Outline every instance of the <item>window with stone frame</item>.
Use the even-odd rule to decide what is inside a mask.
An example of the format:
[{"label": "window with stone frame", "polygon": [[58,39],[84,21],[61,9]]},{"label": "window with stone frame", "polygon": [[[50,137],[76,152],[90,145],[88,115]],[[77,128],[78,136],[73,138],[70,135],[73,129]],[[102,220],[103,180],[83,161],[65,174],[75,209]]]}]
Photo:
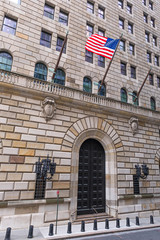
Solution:
[{"label": "window with stone frame", "polygon": [[[106,96],[106,86],[104,82],[101,86],[101,81],[99,81],[98,86],[98,95],[101,96]],[[99,91],[99,89],[100,89],[100,90]]]},{"label": "window with stone frame", "polygon": [[147,51],[147,61],[148,63],[152,63],[152,57],[151,52]]},{"label": "window with stone frame", "polygon": [[156,108],[156,102],[154,97],[151,97],[150,100],[151,110],[154,110],[155,112]]},{"label": "window with stone frame", "polygon": [[153,37],[153,46],[157,46],[157,38],[154,34]]},{"label": "window with stone frame", "polygon": [[160,88],[160,76],[157,76],[157,87]]},{"label": "window with stone frame", "polygon": [[[64,38],[58,36],[57,39],[56,50],[60,52],[63,45],[64,39]],[[66,53],[66,44],[65,44],[63,49],[63,53]]]},{"label": "window with stone frame", "polygon": [[104,19],[105,19],[105,8],[101,7],[103,6],[98,6],[98,14],[99,18]]},{"label": "window with stone frame", "polygon": [[2,28],[2,31],[10,34],[15,35],[16,31],[17,24],[17,20],[14,19],[10,17],[6,16],[5,15],[4,20]]},{"label": "window with stone frame", "polygon": [[132,96],[132,101],[135,106],[138,106],[139,104],[139,99],[137,97],[137,92],[135,91],[133,91]]},{"label": "window with stone frame", "polygon": [[129,51],[130,55],[133,55],[134,57],[135,53],[135,48],[134,44],[130,43],[129,44]]},{"label": "window with stone frame", "polygon": [[155,62],[154,60],[155,66],[159,66],[159,56],[157,55],[155,55],[155,60],[154,58]]},{"label": "window with stone frame", "polygon": [[142,3],[145,7],[146,5],[146,0],[142,0]]},{"label": "window with stone frame", "polygon": [[87,50],[85,50],[85,61],[90,62],[88,63],[93,63],[93,53]]},{"label": "window with stone frame", "polygon": [[64,86],[65,84],[65,73],[62,69],[58,68],[55,75],[54,79],[54,83],[59,84]]},{"label": "window with stone frame", "polygon": [[132,4],[128,2],[127,3],[127,12],[130,14],[132,14]]},{"label": "window with stone frame", "polygon": [[144,12],[143,15],[144,23],[148,23],[148,14]]},{"label": "window with stone frame", "polygon": [[93,34],[94,30],[93,24],[92,26],[90,23],[87,23],[86,28],[87,32],[87,36],[91,36]]},{"label": "window with stone frame", "polygon": [[123,62],[122,61],[120,65],[121,69],[121,74],[123,75],[127,75],[127,64]]},{"label": "window with stone frame", "polygon": [[154,84],[153,78],[153,74],[149,74],[149,84],[153,86]]},{"label": "window with stone frame", "polygon": [[118,5],[122,10],[123,8],[123,0],[118,0]]},{"label": "window with stone frame", "polygon": [[105,68],[105,57],[98,55],[98,66]]},{"label": "window with stone frame", "polygon": [[130,66],[130,68],[131,78],[137,79],[136,78],[136,67],[134,66]]},{"label": "window with stone frame", "polygon": [[155,20],[152,16],[151,19],[151,26],[155,28]]},{"label": "window with stone frame", "polygon": [[153,10],[153,2],[150,0],[149,1],[149,9]]},{"label": "window with stone frame", "polygon": [[125,51],[125,41],[126,40],[122,39],[120,41],[120,50]]},{"label": "window with stone frame", "polygon": [[83,82],[83,91],[85,92],[92,93],[92,82],[90,78],[88,77],[84,77]]},{"label": "window with stone frame", "polygon": [[133,34],[133,23],[129,22],[128,23],[128,32],[132,34]]},{"label": "window with stone frame", "polygon": [[51,34],[47,32],[42,30],[41,32],[40,45],[42,45],[46,47],[51,48],[51,43],[52,35]]},{"label": "window with stone frame", "polygon": [[47,80],[47,69],[46,65],[40,62],[38,62],[37,64],[36,62],[34,74],[34,78],[36,78],[42,80]]},{"label": "window with stone frame", "polygon": [[54,7],[49,5],[45,3],[44,8],[44,16],[45,16],[51,19],[54,19]]},{"label": "window with stone frame", "polygon": [[150,40],[150,33],[147,31],[145,31],[145,38],[146,42],[148,42],[149,44]]},{"label": "window with stone frame", "polygon": [[119,19],[119,27],[122,29],[124,29],[124,18],[123,20],[120,16]]},{"label": "window with stone frame", "polygon": [[98,29],[98,35],[99,35],[104,37],[105,35],[105,31],[99,28]]},{"label": "window with stone frame", "polygon": [[67,13],[62,10],[60,10],[59,15],[59,22],[66,26],[68,26],[68,13]]},{"label": "window with stone frame", "polygon": [[1,52],[0,53],[0,69],[8,71],[11,71],[13,59],[11,55],[12,54],[10,54],[7,52],[3,52],[5,51]]},{"label": "window with stone frame", "polygon": [[126,89],[122,88],[121,89],[121,102],[123,102],[127,103],[127,94]]},{"label": "window with stone frame", "polygon": [[94,3],[90,1],[87,1],[87,12],[92,13],[93,15],[94,11]]}]

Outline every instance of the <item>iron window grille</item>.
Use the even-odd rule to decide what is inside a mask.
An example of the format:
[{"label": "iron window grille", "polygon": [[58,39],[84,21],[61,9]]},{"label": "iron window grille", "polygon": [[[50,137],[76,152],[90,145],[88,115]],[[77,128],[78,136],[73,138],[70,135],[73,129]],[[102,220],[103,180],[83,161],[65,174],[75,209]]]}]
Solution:
[{"label": "iron window grille", "polygon": [[86,77],[84,77],[83,82],[83,91],[85,92],[92,93],[92,83],[90,78]]},{"label": "iron window grille", "polygon": [[150,99],[151,110],[154,110],[155,112],[156,108],[156,103],[154,98],[152,96]]},{"label": "iron window grille", "polygon": [[7,71],[11,71],[12,65],[12,61],[13,61],[12,57],[9,53],[5,52],[0,52],[0,69],[6,70]]},{"label": "iron window grille", "polygon": [[121,40],[120,43],[120,50],[125,51],[125,40]]},{"label": "iron window grille", "polygon": [[51,41],[52,35],[51,34],[44,31],[42,31],[41,34],[40,44],[46,47],[51,48]]},{"label": "iron window grille", "polygon": [[149,83],[150,85],[154,85],[153,76],[153,74],[149,74]]},{"label": "iron window grille", "polygon": [[87,2],[87,10],[88,12],[93,14],[94,12],[94,4],[92,2],[88,1]]},{"label": "iron window grille", "polygon": [[134,194],[140,194],[139,182],[139,178],[135,175],[133,175],[133,186]]},{"label": "iron window grille", "polygon": [[105,65],[105,57],[98,55],[98,66],[103,67],[104,69]]},{"label": "iron window grille", "polygon": [[[106,87],[104,83],[101,85],[101,81],[99,81],[98,86],[98,95],[101,96],[106,96]],[[99,92],[100,85],[101,87],[100,91]]]},{"label": "iron window grille", "polygon": [[135,50],[134,45],[130,43],[129,46],[129,52],[131,55],[135,55]]},{"label": "iron window grille", "polygon": [[121,18],[119,18],[119,27],[122,29],[124,29],[124,20]]},{"label": "iron window grille", "polygon": [[102,19],[106,18],[105,17],[105,9],[99,6],[98,9],[98,16]]},{"label": "iron window grille", "polygon": [[155,65],[158,66],[159,66],[159,56],[155,55]]},{"label": "iron window grille", "polygon": [[137,79],[136,78],[136,67],[132,66],[131,67],[131,78]]},{"label": "iron window grille", "polygon": [[17,20],[15,20],[9,17],[5,16],[4,19],[3,28],[2,26],[2,31],[3,31],[10,34],[15,35],[17,24]]},{"label": "iron window grille", "polygon": [[90,37],[93,33],[94,27],[91,25],[87,23],[86,28],[88,37],[89,35]]},{"label": "iron window grille", "polygon": [[157,37],[153,35],[153,45],[156,46],[157,46]]},{"label": "iron window grille", "polygon": [[118,5],[122,10],[123,8],[123,0],[118,0]]},{"label": "iron window grille", "polygon": [[87,49],[85,52],[85,61],[90,62],[88,63],[93,63],[93,53],[88,51]]},{"label": "iron window grille", "polygon": [[[60,37],[57,37],[57,39],[56,50],[60,52],[64,41],[64,39]],[[63,53],[66,53],[66,44],[65,44],[63,49]]]},{"label": "iron window grille", "polygon": [[54,80],[54,83],[62,85],[65,85],[65,72],[61,69],[57,69]]},{"label": "iron window grille", "polygon": [[39,175],[41,174],[36,174],[36,179],[35,192],[34,199],[44,199],[45,197],[46,182],[46,179],[41,176]]},{"label": "iron window grille", "polygon": [[121,101],[127,103],[127,93],[125,89],[123,88],[121,88]]},{"label": "iron window grille", "polygon": [[60,11],[59,16],[59,22],[67,26],[68,26],[68,14],[62,11]]},{"label": "iron window grille", "polygon": [[151,60],[151,53],[147,51],[147,62],[149,63],[153,62]]},{"label": "iron window grille", "polygon": [[129,22],[128,23],[128,32],[132,34],[133,34],[133,24]]},{"label": "iron window grille", "polygon": [[144,23],[148,23],[148,14],[144,13],[143,12]]},{"label": "iron window grille", "polygon": [[126,68],[126,63],[121,62],[121,74],[123,75],[127,75]]},{"label": "iron window grille", "polygon": [[34,77],[42,80],[47,80],[47,67],[42,63],[37,63],[35,66]]},{"label": "iron window grille", "polygon": [[130,14],[132,14],[132,5],[129,3],[127,3],[127,12]]},{"label": "iron window grille", "polygon": [[51,19],[54,19],[54,7],[51,6],[47,4],[45,4],[44,9],[44,16],[45,16]]}]

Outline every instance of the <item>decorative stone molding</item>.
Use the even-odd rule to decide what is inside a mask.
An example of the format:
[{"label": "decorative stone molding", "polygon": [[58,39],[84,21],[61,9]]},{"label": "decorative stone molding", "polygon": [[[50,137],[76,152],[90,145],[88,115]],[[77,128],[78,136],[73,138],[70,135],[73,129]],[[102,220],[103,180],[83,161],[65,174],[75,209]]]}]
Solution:
[{"label": "decorative stone molding", "polygon": [[43,102],[42,103],[42,110],[43,108],[42,112],[44,117],[45,117],[46,121],[48,121],[53,118],[55,114],[56,108],[55,102],[53,98],[47,98],[49,97],[45,98]]},{"label": "decorative stone molding", "polygon": [[138,131],[138,118],[134,117],[131,117],[129,121],[130,127],[131,130],[133,134],[136,134]]}]

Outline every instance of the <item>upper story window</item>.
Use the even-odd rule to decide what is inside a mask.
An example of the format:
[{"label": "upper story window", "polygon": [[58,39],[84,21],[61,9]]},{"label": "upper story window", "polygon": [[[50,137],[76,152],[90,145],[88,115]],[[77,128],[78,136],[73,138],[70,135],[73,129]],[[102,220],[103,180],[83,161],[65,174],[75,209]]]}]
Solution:
[{"label": "upper story window", "polygon": [[159,66],[159,56],[155,55],[155,60],[154,63],[155,61],[155,66]]},{"label": "upper story window", "polygon": [[139,101],[137,97],[137,92],[135,91],[133,91],[132,96],[132,100],[134,105],[137,106],[139,105]]},{"label": "upper story window", "polygon": [[127,68],[125,67],[127,67],[126,63],[123,62],[122,61],[120,66],[121,68],[121,74],[123,75],[127,75]]},{"label": "upper story window", "polygon": [[51,41],[52,35],[51,34],[44,31],[42,31],[41,34],[40,44],[46,47],[50,48],[51,46]]},{"label": "upper story window", "polygon": [[98,9],[98,16],[103,19],[105,19],[105,9],[103,7],[99,6]]},{"label": "upper story window", "polygon": [[90,78],[86,77],[84,77],[83,82],[83,91],[85,92],[92,93],[92,82]]},{"label": "upper story window", "polygon": [[9,0],[12,2],[16,4],[20,4],[19,5],[21,4],[21,0]]},{"label": "upper story window", "polygon": [[133,34],[133,24],[130,22],[128,22],[128,32],[132,34]]},{"label": "upper story window", "polygon": [[120,50],[125,51],[125,40],[122,39],[120,42]]},{"label": "upper story window", "polygon": [[51,6],[47,4],[45,4],[44,9],[44,16],[45,16],[51,19],[54,19],[54,7]]},{"label": "upper story window", "polygon": [[105,67],[105,57],[98,55],[98,66],[103,67]]},{"label": "upper story window", "polygon": [[149,83],[150,85],[154,85],[153,76],[153,74],[149,74]]},{"label": "upper story window", "polygon": [[134,44],[130,43],[129,44],[129,52],[131,55],[135,55],[135,49]]},{"label": "upper story window", "polygon": [[125,89],[123,88],[121,88],[121,100],[122,102],[126,102],[127,104],[127,93]]},{"label": "upper story window", "polygon": [[35,66],[34,77],[42,80],[47,80],[47,69],[46,65],[45,65],[42,63],[37,63]]},{"label": "upper story window", "polygon": [[146,0],[142,0],[142,4],[146,6]]},{"label": "upper story window", "polygon": [[5,52],[0,52],[0,69],[8,71],[11,71],[12,65],[12,61],[13,61],[12,57],[9,53]]},{"label": "upper story window", "polygon": [[[102,96],[106,96],[106,87],[104,83],[101,85],[101,81],[99,81],[98,86],[98,95]],[[100,89],[100,90],[99,91],[99,89]]]},{"label": "upper story window", "polygon": [[93,53],[87,50],[86,49],[85,56],[85,61],[92,63],[93,63]]},{"label": "upper story window", "polygon": [[58,68],[55,75],[54,82],[55,83],[62,85],[65,85],[65,72],[61,69]]},{"label": "upper story window", "polygon": [[120,16],[119,19],[119,27],[122,29],[124,29],[124,18],[123,20]]},{"label": "upper story window", "polygon": [[151,1],[149,1],[149,9],[153,10],[153,2]]},{"label": "upper story window", "polygon": [[145,12],[143,13],[144,23],[148,23],[148,14],[146,14]]},{"label": "upper story window", "polygon": [[118,0],[118,5],[122,10],[123,8],[123,0]]},{"label": "upper story window", "polygon": [[94,31],[94,27],[90,24],[87,23],[86,28],[88,37],[89,36],[91,36],[92,35]]},{"label": "upper story window", "polygon": [[150,33],[146,31],[145,32],[145,38],[146,42],[148,42],[149,44],[150,40]]},{"label": "upper story window", "polygon": [[151,52],[147,51],[147,61],[148,63],[152,63]]},{"label": "upper story window", "polygon": [[[63,47],[64,38],[58,37],[57,38],[56,50],[58,51],[61,51],[62,45]],[[66,44],[65,44],[63,49],[63,53],[66,53]]]},{"label": "upper story window", "polygon": [[101,29],[98,29],[98,35],[103,36],[105,36],[105,31]]},{"label": "upper story window", "polygon": [[94,4],[92,2],[88,1],[87,2],[87,10],[88,12],[93,14],[94,12]]},{"label": "upper story window", "polygon": [[127,2],[127,12],[130,14],[132,14],[132,4],[131,4]]},{"label": "upper story window", "polygon": [[152,16],[151,19],[151,26],[155,28],[155,20]]},{"label": "upper story window", "polygon": [[17,20],[13,19],[9,17],[5,16],[4,19],[2,30],[3,31],[9,33],[13,35],[15,35],[17,23]]},{"label": "upper story window", "polygon": [[68,14],[67,13],[62,11],[63,10],[60,10],[59,17],[59,22],[67,26],[68,26]]},{"label": "upper story window", "polygon": [[157,87],[160,88],[160,76],[157,76]]},{"label": "upper story window", "polygon": [[151,110],[154,110],[155,112],[156,108],[156,102],[154,98],[152,96],[150,99]]},{"label": "upper story window", "polygon": [[157,46],[157,38],[154,34],[153,37],[153,46]]},{"label": "upper story window", "polygon": [[136,78],[136,67],[135,66],[131,66],[130,68],[131,74],[131,78],[137,79]]}]

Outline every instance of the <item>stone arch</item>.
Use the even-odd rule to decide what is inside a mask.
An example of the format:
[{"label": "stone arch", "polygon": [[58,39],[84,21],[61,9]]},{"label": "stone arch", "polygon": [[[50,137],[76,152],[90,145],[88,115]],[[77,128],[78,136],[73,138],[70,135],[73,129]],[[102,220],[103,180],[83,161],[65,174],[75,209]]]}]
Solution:
[{"label": "stone arch", "polygon": [[95,117],[87,117],[82,119],[81,119],[74,123],[69,129],[66,133],[62,143],[61,151],[68,151],[72,153],[71,158],[71,181],[70,194],[71,198],[70,211],[72,220],[76,218],[77,202],[78,173],[79,159],[79,151],[82,144],[86,139],[92,138],[98,140],[102,145],[104,149],[105,153],[105,163],[106,167],[105,171],[106,185],[106,212],[112,215],[116,216],[117,212],[117,163],[116,158],[117,152],[123,151],[123,145],[121,140],[115,129],[105,120],[101,118]]}]

